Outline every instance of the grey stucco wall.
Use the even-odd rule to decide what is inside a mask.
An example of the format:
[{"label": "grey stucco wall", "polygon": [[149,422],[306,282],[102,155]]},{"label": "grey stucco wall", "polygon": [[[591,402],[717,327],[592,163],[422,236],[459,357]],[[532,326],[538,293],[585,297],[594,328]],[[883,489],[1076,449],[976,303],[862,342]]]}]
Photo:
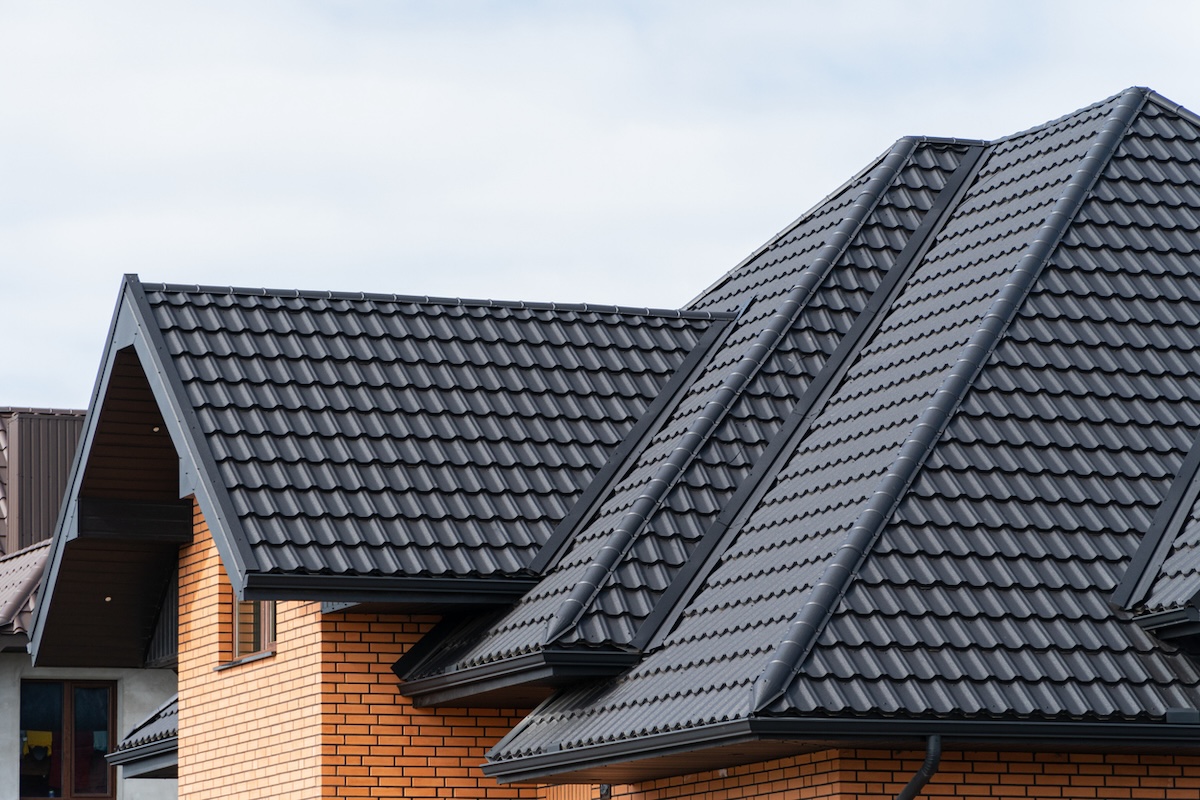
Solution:
[{"label": "grey stucco wall", "polygon": [[[117,681],[117,736],[122,737],[136,724],[151,714],[177,691],[176,674],[170,670],[145,670],[32,668],[28,655],[20,653],[0,653],[0,800],[19,800],[18,754],[19,750],[19,687],[22,679],[84,679]],[[164,779],[118,779],[118,800],[175,800],[177,793],[176,781]]]}]

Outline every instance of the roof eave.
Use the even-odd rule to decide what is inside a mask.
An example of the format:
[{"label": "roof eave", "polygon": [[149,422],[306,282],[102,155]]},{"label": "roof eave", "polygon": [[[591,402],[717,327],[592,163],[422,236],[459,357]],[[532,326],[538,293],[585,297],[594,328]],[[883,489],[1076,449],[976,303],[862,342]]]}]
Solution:
[{"label": "roof eave", "polygon": [[541,650],[444,674],[401,681],[400,694],[412,698],[417,707],[479,705],[482,698],[494,698],[497,705],[510,706],[509,698],[536,688],[549,690],[576,681],[609,678],[620,674],[641,660],[641,653],[614,649],[583,648],[575,649],[554,648]]}]

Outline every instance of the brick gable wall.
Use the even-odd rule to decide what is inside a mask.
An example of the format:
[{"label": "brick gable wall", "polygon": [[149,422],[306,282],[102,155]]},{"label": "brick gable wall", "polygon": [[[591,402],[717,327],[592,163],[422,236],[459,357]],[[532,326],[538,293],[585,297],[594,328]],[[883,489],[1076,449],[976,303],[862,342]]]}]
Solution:
[{"label": "brick gable wall", "polygon": [[214,671],[232,660],[232,592],[203,516],[194,511],[193,542],[181,549],[179,624],[179,800],[242,798],[320,798],[320,715],[321,709],[319,605],[308,603],[279,603],[277,607],[277,655]]},{"label": "brick gable wall", "polygon": [[323,715],[322,766],[327,798],[538,798],[536,786],[499,785],[479,770],[488,749],[520,721],[526,711],[514,709],[417,709],[398,691],[399,683],[390,666],[434,625],[435,617],[343,613],[327,615],[322,619],[322,703]]},{"label": "brick gable wall", "polygon": [[480,771],[487,750],[519,721],[527,709],[417,709],[398,692],[399,682],[389,667],[437,621],[433,616],[322,613],[319,602],[277,602],[276,654],[218,669],[232,660],[232,591],[203,516],[194,510],[193,542],[181,549],[179,632],[179,800],[226,800],[230,798],[323,798],[498,798],[521,800],[540,797],[537,786],[500,786]]}]

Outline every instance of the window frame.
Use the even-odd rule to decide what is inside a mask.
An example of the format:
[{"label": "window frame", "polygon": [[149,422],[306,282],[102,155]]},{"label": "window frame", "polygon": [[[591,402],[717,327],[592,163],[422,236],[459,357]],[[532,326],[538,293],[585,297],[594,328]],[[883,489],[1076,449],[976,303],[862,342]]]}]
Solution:
[{"label": "window frame", "polygon": [[[101,688],[107,690],[107,753],[111,753],[117,744],[116,738],[118,689],[117,682],[91,679],[66,679],[29,677],[20,679],[21,690],[27,684],[59,685],[62,689],[62,706],[60,710],[61,741],[59,745],[61,755],[59,765],[64,785],[59,787],[60,794],[55,795],[56,800],[115,800],[118,792],[116,767],[106,762],[108,791],[103,793],[76,792],[74,787],[75,765],[75,732],[74,716],[75,690]],[[23,760],[22,747],[23,737],[18,737],[18,774]],[[21,800],[45,800],[46,796],[18,794]],[[19,727],[21,711],[19,702],[17,729],[23,733],[25,729]],[[17,792],[21,791],[19,778]],[[19,697],[23,701],[23,690]]]},{"label": "window frame", "polygon": [[232,611],[232,664],[240,663],[274,654],[276,646],[276,627],[277,613],[276,600],[238,600],[234,599]]}]

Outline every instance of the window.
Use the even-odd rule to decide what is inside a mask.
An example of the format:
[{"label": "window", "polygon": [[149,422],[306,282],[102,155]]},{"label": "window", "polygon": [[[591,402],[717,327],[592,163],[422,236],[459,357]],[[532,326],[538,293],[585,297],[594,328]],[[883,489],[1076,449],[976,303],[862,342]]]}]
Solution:
[{"label": "window", "polygon": [[23,681],[21,685],[19,754],[20,794],[22,798],[115,798],[115,769],[107,764],[105,756],[114,743],[115,685],[111,683],[75,681]]},{"label": "window", "polygon": [[235,601],[234,612],[234,660],[260,653],[273,652],[275,643],[275,601]]}]

